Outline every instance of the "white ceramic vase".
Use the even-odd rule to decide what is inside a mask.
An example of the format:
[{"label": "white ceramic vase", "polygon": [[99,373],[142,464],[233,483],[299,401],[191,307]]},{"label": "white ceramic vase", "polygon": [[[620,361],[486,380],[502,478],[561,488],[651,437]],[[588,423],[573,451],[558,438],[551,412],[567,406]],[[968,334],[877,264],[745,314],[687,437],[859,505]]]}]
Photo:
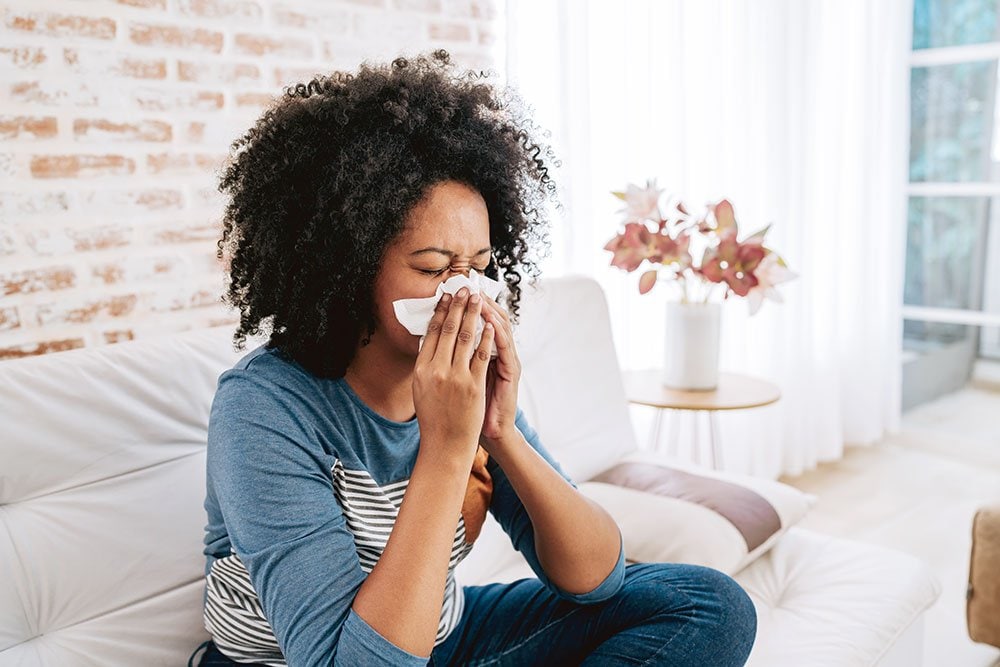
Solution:
[{"label": "white ceramic vase", "polygon": [[691,390],[712,390],[717,387],[719,371],[719,348],[721,303],[690,303],[666,302],[665,351],[662,384],[672,389]]}]

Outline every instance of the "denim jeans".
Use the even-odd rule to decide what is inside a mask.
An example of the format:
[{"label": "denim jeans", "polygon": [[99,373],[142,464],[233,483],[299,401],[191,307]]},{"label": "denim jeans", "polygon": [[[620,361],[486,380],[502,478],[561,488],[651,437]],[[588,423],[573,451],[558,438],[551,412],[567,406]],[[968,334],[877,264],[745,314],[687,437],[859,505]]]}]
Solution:
[{"label": "denim jeans", "polygon": [[[719,570],[692,564],[670,563],[627,563],[623,587],[613,596],[599,603],[579,604],[558,598],[536,578],[474,586],[464,586],[465,602],[461,620],[445,641],[433,648],[428,665],[435,667],[458,665],[481,666],[576,665],[599,667],[614,665],[739,667],[745,664],[755,640],[758,620],[752,600],[736,581]],[[199,667],[240,664],[227,660],[211,644]]]}]

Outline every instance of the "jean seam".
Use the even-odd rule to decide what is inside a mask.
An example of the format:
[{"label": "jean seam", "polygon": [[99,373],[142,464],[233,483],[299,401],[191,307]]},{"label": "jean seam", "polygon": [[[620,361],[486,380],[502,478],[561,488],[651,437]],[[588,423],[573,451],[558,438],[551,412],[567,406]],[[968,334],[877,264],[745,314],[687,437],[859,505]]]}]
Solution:
[{"label": "jean seam", "polygon": [[[686,620],[683,626],[676,631],[661,647],[648,658],[645,662],[641,663],[640,667],[645,667],[652,664],[653,660],[663,653],[666,648],[689,626],[691,621],[695,617],[691,614],[685,616]],[[694,604],[690,596],[676,586],[667,583],[668,587],[681,594],[689,607],[693,607]]]},{"label": "jean seam", "polygon": [[564,621],[582,609],[579,607],[573,609],[568,613],[561,617],[553,620],[526,637],[515,645],[508,648],[501,653],[486,660],[479,660],[469,663],[469,667],[474,667],[495,664],[504,657],[517,650],[551,627]]},{"label": "jean seam", "polygon": [[664,644],[645,661],[639,667],[645,667],[653,663],[653,660],[662,654],[677,637],[681,635],[683,631],[687,628],[694,616],[688,615],[683,626],[680,628]]}]

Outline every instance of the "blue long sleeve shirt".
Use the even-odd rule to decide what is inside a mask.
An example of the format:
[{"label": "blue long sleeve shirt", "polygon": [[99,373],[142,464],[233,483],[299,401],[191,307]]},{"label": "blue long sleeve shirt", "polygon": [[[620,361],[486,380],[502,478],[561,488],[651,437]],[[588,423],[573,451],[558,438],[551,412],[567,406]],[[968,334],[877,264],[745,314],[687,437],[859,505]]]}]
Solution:
[{"label": "blue long sleeve shirt", "polygon": [[[274,348],[261,344],[220,375],[210,413],[207,449],[204,624],[221,652],[238,661],[298,667],[372,665],[423,666],[430,658],[410,653],[381,635],[352,609],[353,598],[385,547],[416,459],[420,437],[417,418],[404,422],[391,421],[368,407],[343,379],[318,378]],[[583,604],[604,601],[621,589],[625,570],[623,543],[615,569],[594,590],[578,595],[562,590],[547,577],[536,555],[531,520],[501,467],[490,457],[484,466],[491,479],[488,508],[542,583],[558,597]],[[443,641],[460,621],[465,595],[454,579],[454,568],[473,547],[479,522],[463,508],[458,517],[435,647]],[[530,445],[574,487],[578,487],[544,447],[518,407],[515,424]]]}]

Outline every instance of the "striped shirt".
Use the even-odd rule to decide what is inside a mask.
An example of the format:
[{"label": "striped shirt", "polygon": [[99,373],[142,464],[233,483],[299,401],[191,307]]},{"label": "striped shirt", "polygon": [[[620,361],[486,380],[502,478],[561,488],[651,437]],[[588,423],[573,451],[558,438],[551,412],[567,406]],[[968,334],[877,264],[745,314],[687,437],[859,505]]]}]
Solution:
[{"label": "striped shirt", "polygon": [[[343,379],[318,378],[273,348],[261,344],[220,375],[209,418],[206,493],[204,626],[221,652],[238,662],[299,666],[358,665],[426,665],[430,657],[415,655],[390,642],[353,611],[352,600],[384,550],[399,510],[419,448],[419,424],[415,418],[405,422],[392,421],[369,408]],[[453,572],[472,547],[489,510],[542,582],[558,596],[584,604],[604,600],[618,590],[624,578],[624,551],[611,575],[593,591],[578,595],[561,590],[548,579],[537,558],[530,519],[503,471],[481,446],[477,451],[452,545],[435,645],[441,644],[461,621],[465,595]],[[518,407],[515,424],[530,445],[572,485],[577,486],[548,453]]]}]

